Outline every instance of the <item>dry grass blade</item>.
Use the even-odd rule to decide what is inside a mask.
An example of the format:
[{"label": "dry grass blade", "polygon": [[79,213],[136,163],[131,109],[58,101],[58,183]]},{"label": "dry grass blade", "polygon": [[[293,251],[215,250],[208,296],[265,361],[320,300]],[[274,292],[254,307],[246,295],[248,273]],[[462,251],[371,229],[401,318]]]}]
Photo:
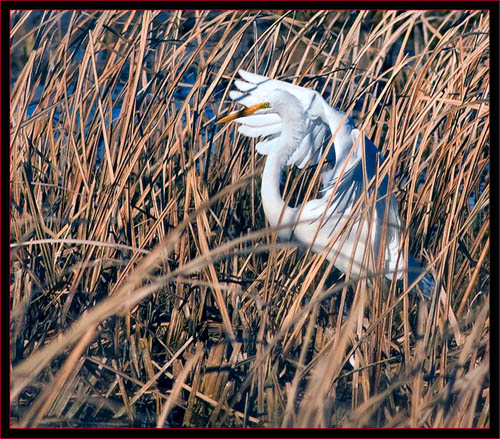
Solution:
[{"label": "dry grass blade", "polygon": [[187,378],[188,374],[194,366],[200,359],[202,355],[202,351],[200,350],[188,360],[182,371],[177,378],[174,385],[170,395],[166,402],[158,419],[157,423],[157,427],[161,428],[169,425],[166,423],[167,417],[174,406],[178,398],[182,388],[182,385]]},{"label": "dry grass blade", "polygon": [[[452,11],[208,11],[11,11],[10,177],[11,209],[11,424],[20,427],[164,426],[225,427],[450,427],[485,428],[489,426],[489,14],[487,10]],[[372,189],[386,183],[399,202],[401,222],[401,259],[411,254],[424,261],[438,283],[440,295],[425,305],[409,293],[410,284],[385,281],[384,260],[365,251],[363,264],[376,267],[376,273],[356,281],[336,271],[323,254],[277,241],[276,230],[267,229],[261,203],[260,180],[264,159],[256,154],[254,140],[243,136],[231,125],[221,128],[214,120],[232,109],[228,96],[239,68],[316,89],[331,105],[344,111],[381,150],[385,159],[368,185]],[[317,168],[289,169],[281,194],[294,206],[318,197],[322,170],[331,165],[326,151]],[[356,211],[369,220],[377,201],[374,190],[361,196],[344,228],[331,239],[341,241],[354,225]]]}]

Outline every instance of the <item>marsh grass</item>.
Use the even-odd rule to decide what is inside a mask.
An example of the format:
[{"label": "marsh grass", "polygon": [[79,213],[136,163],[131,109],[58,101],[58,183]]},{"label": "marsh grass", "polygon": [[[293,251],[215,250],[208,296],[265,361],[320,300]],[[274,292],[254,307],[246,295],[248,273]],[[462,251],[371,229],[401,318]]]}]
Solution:
[{"label": "marsh grass", "polygon": [[[11,19],[12,86],[11,91],[11,424],[15,426],[380,427],[487,427],[489,423],[489,39],[489,17],[486,11],[316,11],[312,12],[248,11],[12,11]],[[354,282],[337,272],[323,255],[276,241],[276,233],[266,227],[260,199],[260,180],[264,159],[256,154],[253,141],[239,135],[233,125],[215,128],[214,120],[233,107],[227,96],[239,67],[316,89],[334,106],[347,112],[387,158],[372,184],[377,185],[385,174],[399,203],[402,222],[402,258],[410,252],[428,265],[440,287],[437,295],[427,303],[408,293],[408,287],[371,278]],[[317,197],[319,170],[290,171],[283,193],[294,202]]]}]

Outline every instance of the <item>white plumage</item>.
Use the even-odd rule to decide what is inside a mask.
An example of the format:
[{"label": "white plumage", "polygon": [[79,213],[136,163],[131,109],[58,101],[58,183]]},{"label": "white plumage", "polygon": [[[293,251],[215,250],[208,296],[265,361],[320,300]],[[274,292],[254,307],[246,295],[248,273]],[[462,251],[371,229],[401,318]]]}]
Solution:
[{"label": "white plumage", "polygon": [[[401,279],[404,273],[403,255],[400,249],[400,224],[397,202],[394,196],[387,193],[387,176],[378,184],[375,209],[365,193],[370,186],[373,190],[375,184],[369,184],[383,160],[378,148],[368,139],[362,137],[350,118],[340,111],[333,109],[316,91],[240,70],[239,74],[244,79],[233,82],[240,91],[230,91],[230,97],[247,108],[220,119],[220,123],[235,120],[240,123],[238,131],[248,137],[263,138],[256,144],[257,152],[267,156],[263,174],[261,191],[264,211],[271,226],[278,227],[278,235],[284,239],[295,239],[316,252],[327,251],[327,257],[338,269],[354,278],[375,273],[385,222],[384,265],[383,270],[386,277]],[[335,166],[322,174],[322,198],[308,201],[305,205],[293,208],[285,204],[280,192],[281,175],[288,164],[301,168],[319,163],[330,135],[334,135]],[[408,256],[408,281],[411,285],[424,269],[413,257]],[[429,297],[434,287],[434,279],[427,273],[417,284],[424,297]],[[386,203],[389,203],[387,221],[385,221]]]}]

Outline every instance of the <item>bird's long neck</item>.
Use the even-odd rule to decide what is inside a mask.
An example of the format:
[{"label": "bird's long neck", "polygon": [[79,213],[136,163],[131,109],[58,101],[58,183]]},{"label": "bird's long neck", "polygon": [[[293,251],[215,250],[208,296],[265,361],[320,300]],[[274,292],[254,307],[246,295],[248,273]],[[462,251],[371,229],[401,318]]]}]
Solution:
[{"label": "bird's long neck", "polygon": [[261,190],[263,206],[265,215],[272,227],[278,226],[282,227],[278,232],[278,236],[283,239],[290,239],[293,231],[293,226],[295,222],[297,209],[292,208],[286,205],[281,195],[280,188],[281,175],[286,165],[288,159],[293,152],[300,144],[301,138],[298,132],[290,131],[289,127],[283,126],[279,147],[269,153],[267,157],[263,173]]}]

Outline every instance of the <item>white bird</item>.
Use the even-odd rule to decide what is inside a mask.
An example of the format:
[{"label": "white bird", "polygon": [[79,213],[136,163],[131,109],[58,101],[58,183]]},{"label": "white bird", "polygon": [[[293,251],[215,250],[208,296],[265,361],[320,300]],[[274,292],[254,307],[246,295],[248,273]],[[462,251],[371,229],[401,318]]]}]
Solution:
[{"label": "white bird", "polygon": [[[219,124],[235,120],[240,123],[239,132],[250,137],[264,137],[255,147],[259,153],[267,156],[262,178],[261,194],[265,215],[272,227],[278,226],[278,236],[283,239],[294,239],[310,248],[315,252],[327,251],[327,260],[333,260],[336,268],[354,278],[374,274],[385,223],[384,264],[383,272],[387,279],[402,279],[406,270],[408,274],[408,285],[413,284],[425,269],[409,254],[408,267],[404,268],[404,258],[400,246],[400,222],[397,202],[394,196],[387,193],[387,176],[378,183],[376,203],[371,203],[364,191],[373,191],[374,184],[369,185],[383,159],[379,151],[371,141],[363,136],[346,115],[328,105],[318,92],[282,81],[240,70],[239,74],[244,80],[236,80],[235,85],[241,91],[230,91],[230,98],[247,107],[218,120]],[[280,183],[283,172],[287,165],[295,165],[302,169],[305,165],[318,165],[330,134],[334,136],[335,165],[332,170],[322,172],[322,197],[295,208],[287,206],[280,193]],[[434,279],[427,272],[416,285],[425,298],[429,298],[434,288]],[[387,202],[389,203],[387,220],[385,216]]]}]

